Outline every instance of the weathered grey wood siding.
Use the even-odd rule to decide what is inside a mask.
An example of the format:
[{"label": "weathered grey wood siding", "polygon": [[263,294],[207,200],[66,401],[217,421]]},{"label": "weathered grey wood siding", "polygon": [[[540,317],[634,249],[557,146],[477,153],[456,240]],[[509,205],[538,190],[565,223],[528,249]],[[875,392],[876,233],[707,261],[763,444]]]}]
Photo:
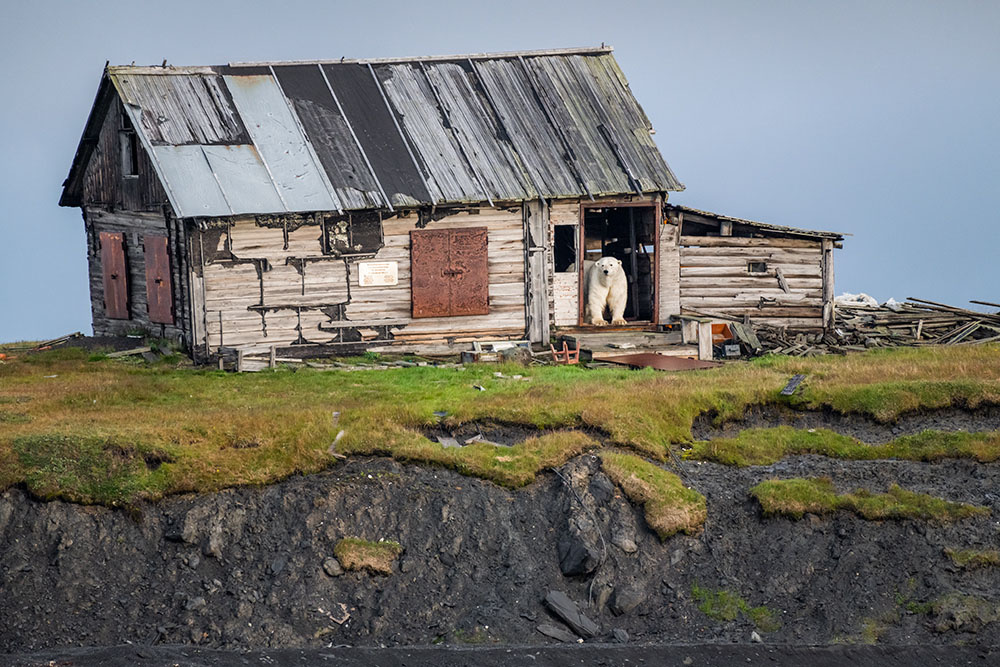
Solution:
[{"label": "weathered grey wood siding", "polygon": [[[321,224],[311,221],[298,227],[261,226],[252,218],[238,218],[229,224],[192,232],[191,243],[193,263],[192,291],[203,319],[197,324],[199,348],[213,353],[220,346],[259,347],[301,344],[374,343],[386,339],[416,343],[463,342],[479,339],[518,338],[525,336],[525,262],[522,206],[503,209],[486,207],[458,212],[430,221],[428,229],[486,227],[488,231],[489,315],[414,319],[411,315],[410,270],[410,231],[419,228],[417,213],[383,219],[383,247],[371,255],[343,258],[323,253]],[[365,262],[397,262],[398,284],[391,286],[360,286],[358,264]]]},{"label": "weathered grey wood siding", "polygon": [[[821,328],[823,324],[824,291],[822,262],[823,258],[822,243],[820,239],[754,237],[680,236],[680,310],[694,310],[736,317],[748,316],[755,322],[798,328]],[[749,262],[767,262],[766,273],[749,273]],[[789,288],[788,292],[783,290],[776,276],[779,268]]]},{"label": "weathered grey wood siding", "polygon": [[[144,332],[160,337],[191,342],[185,333],[188,329],[188,314],[184,297],[186,293],[185,263],[183,258],[184,238],[183,226],[178,221],[170,220],[161,212],[108,211],[95,208],[85,208],[84,215],[87,237],[89,278],[92,307],[93,327],[95,335],[122,335],[134,332]],[[167,236],[168,241],[174,320],[173,325],[150,322],[147,302],[145,261],[143,239],[147,235]],[[107,317],[104,299],[103,270],[99,237],[101,232],[117,232],[123,234],[126,263],[129,319],[114,319]]]},{"label": "weathered grey wood siding", "polygon": [[92,154],[83,179],[83,199],[85,206],[100,207],[108,210],[157,211],[168,203],[168,199],[148,156],[140,143],[138,147],[138,176],[126,178],[123,174],[119,132],[122,116],[121,104],[117,100],[110,105],[104,120],[97,145]]}]

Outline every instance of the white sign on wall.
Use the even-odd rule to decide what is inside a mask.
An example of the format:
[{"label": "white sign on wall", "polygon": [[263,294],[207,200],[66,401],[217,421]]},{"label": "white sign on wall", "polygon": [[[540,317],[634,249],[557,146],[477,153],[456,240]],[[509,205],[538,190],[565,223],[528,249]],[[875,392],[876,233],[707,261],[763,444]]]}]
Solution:
[{"label": "white sign on wall", "polygon": [[366,262],[357,264],[359,272],[359,285],[363,287],[384,286],[392,286],[398,284],[398,262],[394,261],[386,262]]}]

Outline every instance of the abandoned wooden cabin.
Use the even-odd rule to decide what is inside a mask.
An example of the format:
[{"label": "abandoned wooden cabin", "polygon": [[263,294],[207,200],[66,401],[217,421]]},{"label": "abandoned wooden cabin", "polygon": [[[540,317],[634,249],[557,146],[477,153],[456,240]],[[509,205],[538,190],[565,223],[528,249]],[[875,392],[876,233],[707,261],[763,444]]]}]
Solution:
[{"label": "abandoned wooden cabin", "polygon": [[668,193],[683,189],[653,142],[650,124],[608,48],[395,59],[233,64],[213,67],[106,67],[59,204],[81,208],[87,233],[94,334],[103,335],[140,331],[180,340],[200,360],[227,348],[255,349],[315,345],[332,348],[457,349],[475,340],[520,339],[544,343],[561,330],[582,328],[584,261],[608,254],[622,259],[630,285],[626,321],[637,330],[660,331],[687,311],[757,319],[797,327],[818,328],[831,323],[833,275],[832,250],[840,235],[766,225],[666,204]]}]

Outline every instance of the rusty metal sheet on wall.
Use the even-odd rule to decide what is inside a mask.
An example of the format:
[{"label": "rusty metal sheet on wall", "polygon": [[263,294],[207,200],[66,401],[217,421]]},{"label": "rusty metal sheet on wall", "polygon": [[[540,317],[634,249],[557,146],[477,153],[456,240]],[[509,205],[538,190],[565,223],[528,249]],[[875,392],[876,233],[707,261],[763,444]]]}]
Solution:
[{"label": "rusty metal sheet on wall", "polygon": [[450,315],[449,278],[446,272],[450,266],[449,261],[450,230],[428,230],[411,230],[410,235],[410,252],[411,294],[412,314],[413,318],[442,317]]},{"label": "rusty metal sheet on wall", "polygon": [[488,232],[487,227],[450,229],[449,250],[448,281],[450,308],[450,315],[455,316],[489,315],[488,244]]},{"label": "rusty metal sheet on wall", "polygon": [[103,275],[105,314],[109,319],[130,319],[128,304],[128,283],[127,268],[124,251],[124,238],[122,233],[114,232],[100,232],[99,237],[101,249],[101,259]]},{"label": "rusty metal sheet on wall", "polygon": [[167,237],[159,235],[144,235],[144,253],[146,281],[147,305],[150,323],[170,324],[174,324],[172,299],[171,276]]}]

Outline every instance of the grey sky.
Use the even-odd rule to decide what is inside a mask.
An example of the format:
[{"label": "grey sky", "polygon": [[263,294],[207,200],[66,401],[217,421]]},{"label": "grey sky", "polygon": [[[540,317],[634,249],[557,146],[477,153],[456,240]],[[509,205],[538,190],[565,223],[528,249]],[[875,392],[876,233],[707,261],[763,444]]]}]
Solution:
[{"label": "grey sky", "polygon": [[83,224],[78,210],[58,208],[57,202],[106,60],[116,64],[220,64],[232,61],[424,55],[611,44],[634,92],[654,124],[658,146],[687,189],[670,200],[739,217],[853,234],[836,257],[837,291],[866,291],[880,299],[913,296],[963,305],[969,299],[1000,300],[1000,40],[1000,2],[951,1],[847,2],[545,2],[495,1],[487,2],[190,2],[7,2],[0,28],[0,54],[5,92],[0,109],[0,341],[52,337],[75,330],[91,333]]}]

